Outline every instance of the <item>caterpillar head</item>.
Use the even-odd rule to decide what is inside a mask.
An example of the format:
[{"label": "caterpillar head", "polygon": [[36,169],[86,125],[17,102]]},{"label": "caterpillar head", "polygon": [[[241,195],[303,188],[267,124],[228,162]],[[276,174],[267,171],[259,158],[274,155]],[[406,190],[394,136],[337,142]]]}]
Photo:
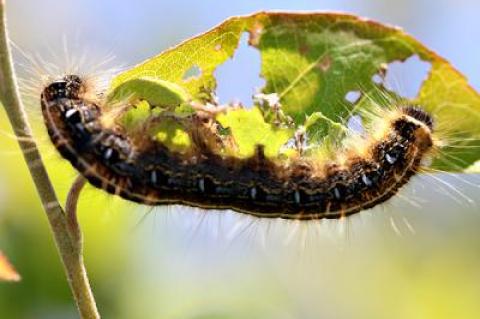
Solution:
[{"label": "caterpillar head", "polygon": [[434,122],[432,116],[418,106],[406,106],[401,108],[403,116],[397,119],[393,124],[395,130],[403,137],[415,143],[421,152],[429,151],[434,145],[433,137],[432,134],[434,130]]},{"label": "caterpillar head", "polygon": [[434,121],[431,115],[421,108],[417,106],[407,106],[402,108],[403,113],[421,122],[425,125],[432,131],[433,131],[434,127]]},{"label": "caterpillar head", "polygon": [[85,87],[84,82],[79,76],[75,75],[67,75],[59,79],[52,82],[44,89],[43,94],[47,100],[51,100],[64,98],[69,99],[76,99],[80,98],[85,91]]}]

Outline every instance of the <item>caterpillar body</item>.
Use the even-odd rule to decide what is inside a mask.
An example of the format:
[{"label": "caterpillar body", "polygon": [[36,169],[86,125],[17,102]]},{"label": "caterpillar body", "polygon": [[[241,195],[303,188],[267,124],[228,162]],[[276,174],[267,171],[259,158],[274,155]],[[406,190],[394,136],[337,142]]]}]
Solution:
[{"label": "caterpillar body", "polygon": [[128,200],[149,205],[161,205],[178,204],[209,209],[229,209],[258,217],[306,220],[344,217],[375,206],[391,198],[421,167],[422,162],[433,148],[433,119],[426,111],[414,106],[399,106],[389,114],[388,123],[379,138],[372,138],[362,155],[349,152],[343,161],[316,163],[308,159],[287,161],[281,161],[265,157],[262,146],[258,146],[254,155],[246,159],[222,155],[207,151],[188,157],[170,150],[159,141],[145,137],[142,143],[138,143],[120,126],[108,127],[101,122],[102,107],[94,101],[84,98],[86,82],[77,75],[68,75],[49,84],[41,94],[42,113],[51,140],[62,156],[68,160],[92,185]]}]

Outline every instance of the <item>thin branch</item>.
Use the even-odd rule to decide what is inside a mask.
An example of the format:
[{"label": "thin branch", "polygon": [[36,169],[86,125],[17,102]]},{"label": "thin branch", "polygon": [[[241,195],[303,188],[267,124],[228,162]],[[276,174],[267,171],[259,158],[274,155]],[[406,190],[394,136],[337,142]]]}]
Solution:
[{"label": "thin branch", "polygon": [[75,237],[75,241],[82,244],[82,239],[79,225],[77,215],[77,209],[79,197],[83,188],[86,183],[86,179],[80,174],[76,179],[72,185],[68,194],[66,202],[65,209],[67,216],[68,226],[70,227],[70,231]]},{"label": "thin branch", "polygon": [[68,218],[59,203],[35,142],[32,136],[31,129],[26,117],[22,102],[20,98],[12,61],[7,32],[5,14],[5,0],[0,0],[0,100],[4,107],[33,180],[52,230],[57,248],[60,254],[70,287],[73,294],[79,311],[82,318],[100,318],[90,286],[83,261],[81,237],[78,223],[74,232],[70,229]]}]

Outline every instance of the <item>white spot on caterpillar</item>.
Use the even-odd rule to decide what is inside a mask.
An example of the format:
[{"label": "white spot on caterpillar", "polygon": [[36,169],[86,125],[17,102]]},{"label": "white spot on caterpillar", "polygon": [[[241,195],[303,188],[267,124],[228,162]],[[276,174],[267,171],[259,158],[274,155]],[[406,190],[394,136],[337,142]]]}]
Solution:
[{"label": "white spot on caterpillar", "polygon": [[363,183],[368,187],[372,185],[372,183],[371,179],[369,179],[364,173],[361,178]]},{"label": "white spot on caterpillar", "polygon": [[294,196],[295,202],[295,203],[300,204],[300,194],[298,190],[295,190]]},{"label": "white spot on caterpillar", "polygon": [[105,151],[104,156],[104,158],[107,159],[111,158],[112,154],[113,154],[113,150],[110,148],[109,148]]},{"label": "white spot on caterpillar", "polygon": [[385,156],[385,158],[389,164],[394,164],[396,162],[397,158],[387,153]]},{"label": "white spot on caterpillar", "polygon": [[75,109],[69,109],[65,114],[65,115],[67,119],[71,117],[76,113],[79,111]]},{"label": "white spot on caterpillar", "polygon": [[257,191],[256,187],[254,187],[250,189],[250,196],[252,199],[256,199]]},{"label": "white spot on caterpillar", "polygon": [[333,190],[334,194],[334,197],[338,200],[341,198],[340,193],[337,187],[336,186]]},{"label": "white spot on caterpillar", "polygon": [[198,186],[201,192],[205,192],[205,182],[204,178],[200,178],[198,181]]},{"label": "white spot on caterpillar", "polygon": [[155,170],[151,172],[150,179],[152,183],[152,184],[156,184],[158,180],[157,173]]}]

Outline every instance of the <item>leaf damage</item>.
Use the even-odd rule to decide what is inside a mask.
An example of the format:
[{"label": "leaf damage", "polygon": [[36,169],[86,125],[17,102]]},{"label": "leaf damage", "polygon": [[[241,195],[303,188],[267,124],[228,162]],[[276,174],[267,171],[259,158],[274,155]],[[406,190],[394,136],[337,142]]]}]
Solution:
[{"label": "leaf damage", "polygon": [[[292,138],[296,127],[306,126],[310,142],[317,143],[336,134],[339,126],[345,126],[350,117],[369,107],[368,102],[372,97],[393,96],[413,104],[418,104],[433,114],[439,127],[448,126],[453,134],[462,134],[470,140],[480,138],[480,96],[468,83],[466,78],[444,59],[400,29],[348,14],[326,13],[259,12],[248,16],[232,17],[212,29],[160,54],[117,76],[112,83],[113,90],[137,78],[151,77],[177,86],[195,103],[209,103],[223,109],[212,118],[230,127],[232,135],[238,147],[238,156],[242,157],[252,153],[252,140],[243,137],[255,135],[277,136],[280,126],[285,129],[278,140],[252,139],[256,143],[263,144],[269,151],[269,156],[280,156],[280,141],[286,141]],[[240,111],[227,105],[215,105],[215,90],[217,85],[214,73],[217,67],[233,57],[243,32],[249,33],[248,44],[259,50],[261,57],[261,76],[266,83],[260,94],[278,96],[280,108],[267,110],[264,105],[256,102],[247,109]],[[394,61],[404,61],[415,55],[432,66],[414,99],[407,99],[398,92],[393,92],[382,85],[388,70],[387,66]],[[455,153],[459,160],[453,163],[435,162],[433,167],[451,171],[462,170],[480,158],[480,148],[470,148],[462,154]],[[185,75],[193,68],[199,68],[201,72],[185,81]],[[359,98],[351,102],[345,100],[350,92],[359,92]],[[446,149],[447,155],[453,155],[453,149]],[[379,81],[374,80],[375,76],[379,76]],[[259,113],[263,118],[263,124],[260,120]]]}]

